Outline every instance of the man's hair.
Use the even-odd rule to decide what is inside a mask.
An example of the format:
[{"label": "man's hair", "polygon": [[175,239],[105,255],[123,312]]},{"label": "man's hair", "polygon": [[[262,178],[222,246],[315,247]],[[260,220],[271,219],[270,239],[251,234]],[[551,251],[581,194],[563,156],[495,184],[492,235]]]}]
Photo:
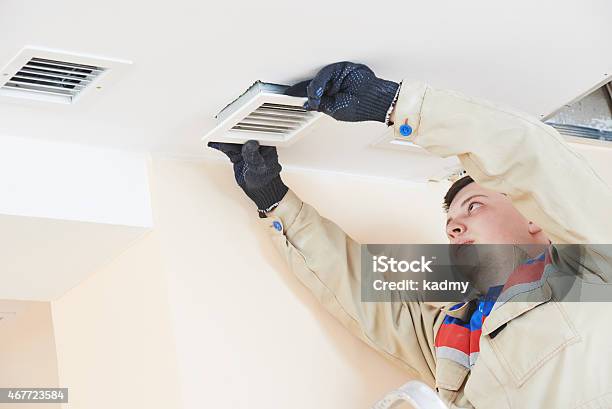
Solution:
[{"label": "man's hair", "polygon": [[468,175],[461,178],[455,181],[451,186],[444,197],[444,201],[443,206],[445,211],[448,211],[451,204],[456,195],[466,186],[475,181]]}]

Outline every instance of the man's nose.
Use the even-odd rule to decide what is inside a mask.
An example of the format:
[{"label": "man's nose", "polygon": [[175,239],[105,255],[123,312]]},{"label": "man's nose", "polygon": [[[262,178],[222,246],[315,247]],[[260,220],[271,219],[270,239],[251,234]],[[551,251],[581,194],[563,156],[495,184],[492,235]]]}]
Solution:
[{"label": "man's nose", "polygon": [[453,221],[447,225],[447,236],[448,236],[450,240],[458,239],[461,235],[465,233],[467,229],[465,225],[461,223]]}]

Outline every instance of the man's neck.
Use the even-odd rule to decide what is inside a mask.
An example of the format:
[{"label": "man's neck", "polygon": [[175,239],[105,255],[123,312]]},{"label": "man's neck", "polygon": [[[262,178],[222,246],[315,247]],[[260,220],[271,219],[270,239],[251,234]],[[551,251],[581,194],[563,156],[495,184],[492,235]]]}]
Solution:
[{"label": "man's neck", "polygon": [[518,267],[529,259],[535,257],[540,254],[545,250],[546,246],[540,245],[519,246],[509,245],[487,245],[480,247],[479,251],[480,255],[479,260],[480,262],[478,270],[468,277],[473,286],[482,294],[486,294],[490,288],[495,286],[504,285],[510,276]]}]

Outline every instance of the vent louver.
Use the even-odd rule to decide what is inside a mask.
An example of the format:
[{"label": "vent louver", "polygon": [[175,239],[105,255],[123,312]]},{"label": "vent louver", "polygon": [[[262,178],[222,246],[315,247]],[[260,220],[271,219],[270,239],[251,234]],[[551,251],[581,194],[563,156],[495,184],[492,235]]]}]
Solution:
[{"label": "vent louver", "polygon": [[290,105],[268,103],[264,103],[258,108],[249,114],[230,129],[237,131],[257,132],[276,134],[287,134],[296,130],[304,125],[312,115],[303,108]]},{"label": "vent louver", "polygon": [[306,130],[310,130],[314,122],[320,117],[320,113],[304,110],[303,105],[307,98],[302,98],[284,95],[287,86],[260,82],[256,82],[239,97],[224,108],[216,117],[221,122],[202,139],[206,141],[243,143],[250,139],[258,140],[262,145],[286,146],[295,141],[298,136],[304,135]]},{"label": "vent louver", "polygon": [[26,46],[0,71],[0,96],[5,96],[37,101],[70,104],[80,101],[84,94],[89,94],[91,89],[97,89],[96,93],[108,87],[132,63],[129,61],[104,58],[37,47]]},{"label": "vent louver", "polygon": [[105,68],[100,67],[46,59],[33,57],[4,84],[3,88],[69,99],[69,102],[97,78],[101,74],[105,71]]}]

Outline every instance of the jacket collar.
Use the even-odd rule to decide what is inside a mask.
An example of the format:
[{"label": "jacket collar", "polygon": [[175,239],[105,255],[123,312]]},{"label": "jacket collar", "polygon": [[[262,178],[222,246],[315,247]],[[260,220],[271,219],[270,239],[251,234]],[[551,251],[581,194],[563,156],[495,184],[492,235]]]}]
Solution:
[{"label": "jacket collar", "polygon": [[552,290],[547,280],[552,268],[551,257],[551,247],[549,246],[541,255],[529,260],[513,271],[503,288],[493,307],[491,312],[483,324],[482,331],[482,335],[489,334],[513,319],[538,306],[548,301],[552,298]]},{"label": "jacket collar", "polygon": [[[547,280],[551,266],[551,247],[549,246],[542,254],[523,263],[511,273],[496,301],[491,312],[483,323],[482,334],[487,335],[508,322],[552,298],[552,290]],[[466,302],[445,306],[443,310],[445,314],[463,321],[468,322],[476,306],[477,299],[472,299]]]}]

